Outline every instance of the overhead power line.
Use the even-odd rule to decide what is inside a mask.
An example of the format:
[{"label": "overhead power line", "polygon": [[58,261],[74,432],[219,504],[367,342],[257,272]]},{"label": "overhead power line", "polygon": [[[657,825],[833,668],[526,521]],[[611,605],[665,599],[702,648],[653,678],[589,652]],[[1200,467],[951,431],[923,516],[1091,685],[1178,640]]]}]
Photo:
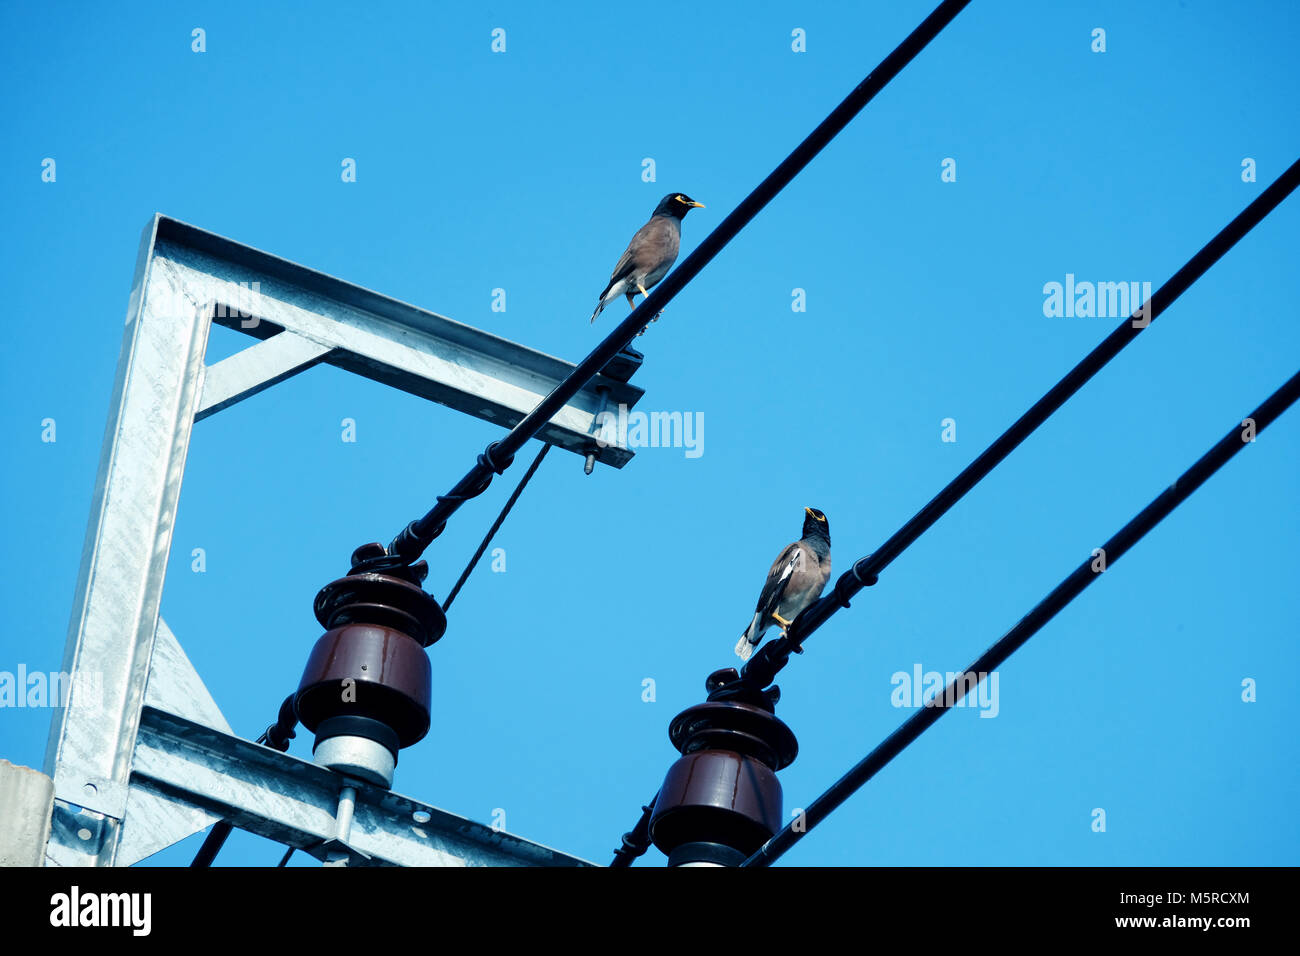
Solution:
[{"label": "overhead power line", "polygon": [[876,583],[879,574],[986,476],[1240,240],[1300,185],[1300,158],[1170,278],[1148,300],[1084,358],[940,492],[875,551],[855,562],[837,581],[832,590],[800,614],[786,635],[762,647],[742,670],[744,676],[762,685],[769,684],[803,642],[862,589]]},{"label": "overhead power line", "polygon": [[484,492],[494,476],[508,469],[516,453],[574,396],[620,352],[718,253],[840,133],[857,114],[969,4],[970,0],[945,0],[857,86],[795,150],[734,209],[675,270],[670,273],[572,372],[501,440],[491,443],[464,477],[421,518],[411,522],[389,545],[387,559],[380,558],[376,563],[413,563],[444,529],[447,521],[464,502]]},{"label": "overhead power line", "polygon": [[459,578],[449,593],[442,606],[443,612],[447,612],[452,602],[462,588],[473,569],[484,553],[495,535],[546,455],[552,445],[545,443],[516,488],[508,499]]},{"label": "overhead power line", "polygon": [[620,847],[614,851],[614,858],[610,865],[611,868],[629,868],[633,860],[644,854],[650,845],[649,824],[658,796],[657,792],[654,798],[642,807],[642,814],[634,828],[623,836]]},{"label": "overhead power line", "polygon": [[807,807],[801,819],[785,827],[744,862],[742,866],[766,866],[781,856],[942,716],[1006,660],[1142,538],[1300,397],[1300,372],[1296,373],[1238,425],[1234,425],[1214,446],[1102,546],[1104,565],[1096,571],[1096,558],[1091,555],[947,687],[913,715],[845,775]]}]

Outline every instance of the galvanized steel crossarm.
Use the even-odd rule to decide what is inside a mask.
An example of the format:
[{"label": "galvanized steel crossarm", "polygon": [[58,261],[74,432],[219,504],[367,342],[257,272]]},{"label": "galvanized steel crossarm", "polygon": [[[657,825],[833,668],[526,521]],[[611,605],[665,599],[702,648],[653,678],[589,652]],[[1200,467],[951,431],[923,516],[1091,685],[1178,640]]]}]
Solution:
[{"label": "galvanized steel crossarm", "polygon": [[[180,799],[218,814],[238,827],[324,859],[331,854],[346,854],[357,864],[419,866],[591,866],[585,861],[383,789],[357,783],[328,769],[146,705],[143,711],[132,771],[132,785]],[[346,847],[334,841],[340,789],[348,784],[356,790],[354,820]]]}]

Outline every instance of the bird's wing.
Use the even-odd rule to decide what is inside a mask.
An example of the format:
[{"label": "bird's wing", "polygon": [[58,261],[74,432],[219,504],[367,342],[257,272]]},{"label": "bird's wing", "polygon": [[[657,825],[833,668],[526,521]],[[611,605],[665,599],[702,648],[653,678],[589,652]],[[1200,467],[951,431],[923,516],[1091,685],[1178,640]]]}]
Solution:
[{"label": "bird's wing", "polygon": [[650,230],[653,219],[637,231],[615,266],[608,284],[598,297],[602,299],[616,283],[630,276],[636,268],[636,252],[643,244]]},{"label": "bird's wing", "polygon": [[608,292],[615,284],[631,275],[634,265],[632,248],[630,245],[618,261],[607,285],[600,294],[598,298],[603,299]]},{"label": "bird's wing", "polygon": [[646,227],[636,243],[636,263],[644,276],[644,281],[647,287],[657,284],[667,273],[677,258],[680,246],[680,225],[677,220],[667,217],[655,217]]},{"label": "bird's wing", "polygon": [[782,605],[776,609],[786,618],[792,620],[821,595],[830,577],[831,566],[829,553],[824,561],[820,561],[812,550],[802,542],[797,545],[805,558],[795,569],[788,580],[782,596]]},{"label": "bird's wing", "polygon": [[804,565],[804,550],[798,541],[787,546],[781,553],[771,567],[757,603],[756,610],[764,619],[778,607],[793,574]]}]

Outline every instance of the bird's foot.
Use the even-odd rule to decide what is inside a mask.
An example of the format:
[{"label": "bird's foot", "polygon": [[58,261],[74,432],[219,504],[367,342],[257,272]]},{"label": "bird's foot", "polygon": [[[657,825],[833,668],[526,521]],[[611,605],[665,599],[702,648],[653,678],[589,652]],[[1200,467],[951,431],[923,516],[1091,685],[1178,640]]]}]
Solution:
[{"label": "bird's foot", "polygon": [[772,612],[771,616],[779,625],[784,637],[786,632],[793,622],[784,618],[776,612]]}]

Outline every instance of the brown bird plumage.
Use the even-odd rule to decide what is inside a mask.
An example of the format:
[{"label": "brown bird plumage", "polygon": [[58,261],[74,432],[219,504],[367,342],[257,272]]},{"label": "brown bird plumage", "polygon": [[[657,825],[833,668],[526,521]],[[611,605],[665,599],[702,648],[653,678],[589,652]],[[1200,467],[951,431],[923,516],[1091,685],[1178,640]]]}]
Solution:
[{"label": "brown bird plumage", "polygon": [[802,611],[820,597],[831,574],[829,526],[825,515],[816,509],[806,508],[802,539],[785,547],[772,565],[759,596],[754,616],[735,648],[735,652],[744,662],[748,660],[770,626],[778,625],[784,637],[789,626]]},{"label": "brown bird plumage", "polygon": [[634,296],[639,292],[644,295],[665,276],[674,263],[679,253],[681,220],[691,208],[703,208],[703,204],[696,202],[683,194],[675,193],[664,197],[656,208],[650,220],[635,233],[627,248],[619,259],[591,317],[593,323],[607,304],[621,295],[625,295],[630,307],[635,307]]}]

